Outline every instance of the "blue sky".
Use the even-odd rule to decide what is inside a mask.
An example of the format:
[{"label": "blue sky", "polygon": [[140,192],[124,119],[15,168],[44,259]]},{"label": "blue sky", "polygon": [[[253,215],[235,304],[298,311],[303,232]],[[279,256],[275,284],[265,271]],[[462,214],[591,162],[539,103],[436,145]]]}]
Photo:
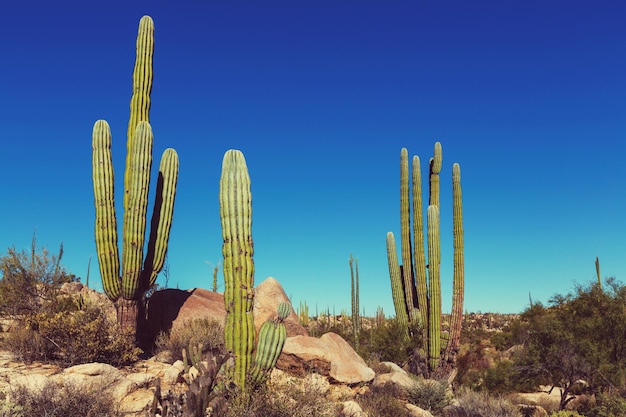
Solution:
[{"label": "blue sky", "polygon": [[184,288],[212,286],[212,267],[222,259],[218,188],[223,153],[232,147],[244,151],[252,180],[256,283],[271,275],[280,281],[296,306],[304,299],[311,309],[350,310],[350,253],[359,259],[361,305],[369,315],[380,305],[388,315],[393,313],[385,246],[387,230],[399,234],[399,156],[402,146],[428,162],[436,140],[443,144],[442,201],[442,284],[444,309],[449,309],[451,296],[451,163],[461,164],[464,203],[466,311],[521,312],[528,304],[528,297],[541,301],[595,279],[594,259],[599,256],[603,275],[626,281],[626,172],[624,135],[626,131],[626,4],[618,1],[529,1],[521,2],[483,1],[357,1],[277,2],[226,1],[78,2],[15,1],[0,16],[0,122],[2,197],[0,204],[0,251],[12,246],[28,249],[34,231],[39,243],[55,250],[63,241],[65,267],[84,278],[91,257],[91,285],[100,287],[93,234],[94,214],[91,174],[91,130],[96,119],[105,118],[112,126],[118,202],[121,195],[137,23],[143,14],[152,15],[156,28],[151,120],[155,135],[155,159],[168,147],[174,147],[180,155],[180,174],[169,250],[170,286]]}]

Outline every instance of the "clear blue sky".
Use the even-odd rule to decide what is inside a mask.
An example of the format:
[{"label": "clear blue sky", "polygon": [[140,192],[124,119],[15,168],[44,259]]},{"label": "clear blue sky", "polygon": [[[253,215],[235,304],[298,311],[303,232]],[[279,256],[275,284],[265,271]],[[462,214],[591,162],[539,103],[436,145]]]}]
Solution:
[{"label": "clear blue sky", "polygon": [[3,180],[0,207],[0,250],[28,248],[35,230],[40,244],[56,249],[63,241],[65,267],[84,279],[91,258],[91,286],[100,287],[93,234],[94,214],[91,174],[91,130],[96,119],[105,118],[112,127],[118,203],[121,197],[136,31],[142,14],[152,15],[156,29],[151,121],[155,134],[155,159],[169,146],[180,153],[180,176],[169,251],[170,287],[212,287],[212,266],[222,261],[218,187],[223,153],[232,147],[244,151],[252,180],[256,283],[271,275],[279,280],[296,305],[306,299],[312,312],[317,308],[350,309],[350,253],[359,259],[362,307],[372,315],[378,306],[393,315],[385,245],[387,230],[399,234],[399,154],[402,146],[427,161],[437,140],[443,143],[442,204],[442,284],[444,309],[449,309],[451,296],[451,163],[461,164],[464,199],[466,311],[521,312],[528,304],[529,293],[540,302],[595,278],[594,259],[599,255],[603,274],[626,281],[626,64],[626,4],[622,1],[282,1],[12,2],[0,15],[0,175]]}]

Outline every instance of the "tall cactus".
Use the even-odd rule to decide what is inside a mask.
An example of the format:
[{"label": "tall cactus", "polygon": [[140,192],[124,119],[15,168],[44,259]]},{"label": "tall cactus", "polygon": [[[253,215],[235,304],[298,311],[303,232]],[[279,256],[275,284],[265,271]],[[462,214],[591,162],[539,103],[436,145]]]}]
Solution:
[{"label": "tall cactus", "polygon": [[[442,165],[442,146],[438,141],[434,148],[434,155],[429,162],[429,202],[427,212],[427,238],[424,239],[423,223],[422,187],[419,157],[413,156],[411,193],[408,184],[408,152],[405,147],[401,150],[400,163],[400,185],[401,239],[402,266],[398,261],[393,233],[387,233],[387,251],[393,299],[397,318],[402,322],[418,321],[422,328],[424,342],[427,349],[427,358],[429,374],[438,376],[453,375],[460,337],[464,294],[462,203],[459,165],[455,163],[453,167],[454,266],[453,289],[453,303],[449,335],[442,334],[441,288],[440,273],[440,173]],[[409,207],[409,196],[413,198],[412,213]],[[425,245],[428,250],[428,264],[426,266]],[[410,227],[411,219],[413,224],[412,235]]]},{"label": "tall cactus", "polygon": [[234,354],[235,363],[233,373],[233,380],[241,389],[245,389],[246,375],[251,363],[252,352],[254,347],[255,331],[253,314],[254,274],[252,228],[252,214],[250,180],[244,156],[239,150],[227,150],[223,159],[220,186],[220,212],[223,240],[223,270],[225,281],[224,297],[226,310],[225,333],[225,347]]},{"label": "tall cactus", "polygon": [[98,120],[94,125],[92,136],[92,172],[96,212],[95,237],[103,288],[109,299],[115,303],[119,325],[136,334],[139,305],[145,293],[154,283],[164,264],[172,221],[179,164],[178,155],[174,149],[166,149],[161,158],[157,182],[154,209],[151,222],[146,255],[144,260],[144,249],[147,215],[148,195],[152,162],[153,135],[149,120],[149,97],[152,81],[152,58],[154,25],[150,16],[144,16],[140,21],[137,42],[137,56],[133,78],[133,96],[131,106],[124,187],[124,215],[123,220],[121,270],[118,243],[118,236],[114,194],[114,176],[111,151],[111,134],[109,124],[104,120]]},{"label": "tall cactus", "polygon": [[[351,275],[351,295],[352,317],[351,316],[353,330],[353,334],[355,339],[355,342],[358,346],[358,334],[360,330],[359,299],[359,286],[358,263],[358,259],[355,260],[350,253],[349,264]],[[356,267],[356,276],[355,273],[355,265]]]}]

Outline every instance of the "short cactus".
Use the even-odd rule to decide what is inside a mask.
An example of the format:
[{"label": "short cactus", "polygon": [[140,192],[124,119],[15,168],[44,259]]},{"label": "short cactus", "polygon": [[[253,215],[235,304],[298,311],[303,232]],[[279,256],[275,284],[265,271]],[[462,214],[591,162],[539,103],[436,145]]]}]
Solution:
[{"label": "short cactus", "polygon": [[278,317],[274,320],[268,320],[264,322],[259,331],[258,342],[255,355],[254,364],[251,370],[251,377],[253,381],[260,382],[264,380],[266,376],[275,366],[286,340],[286,328],[284,322],[291,312],[291,305],[286,302],[281,302],[278,307]]}]

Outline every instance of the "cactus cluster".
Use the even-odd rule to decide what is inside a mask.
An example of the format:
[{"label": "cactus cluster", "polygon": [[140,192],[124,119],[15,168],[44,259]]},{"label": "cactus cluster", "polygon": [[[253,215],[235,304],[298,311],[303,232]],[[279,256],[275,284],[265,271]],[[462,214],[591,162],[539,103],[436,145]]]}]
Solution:
[{"label": "cactus cluster", "polygon": [[160,162],[154,206],[146,255],[144,259],[144,246],[147,218],[148,194],[152,161],[153,135],[149,122],[150,94],[152,86],[152,62],[154,39],[154,25],[150,16],[144,16],[140,21],[137,40],[137,52],[133,78],[133,93],[130,106],[130,116],[128,128],[126,165],[124,185],[124,211],[122,233],[122,254],[120,263],[114,193],[114,176],[111,151],[111,133],[109,125],[105,120],[99,120],[94,124],[92,138],[92,155],[94,198],[96,212],[95,235],[99,265],[105,294],[116,304],[119,325],[133,333],[137,331],[138,308],[144,294],[155,281],[164,264],[172,221],[179,165],[178,155],[174,149],[165,149]]},{"label": "cactus cluster", "polygon": [[[386,242],[393,301],[397,319],[407,325],[407,340],[409,336],[408,325],[411,321],[419,325],[425,345],[429,374],[435,376],[450,376],[455,366],[456,356],[459,348],[464,296],[464,272],[462,198],[459,164],[453,164],[452,182],[453,196],[453,222],[454,252],[453,293],[452,311],[448,335],[442,334],[441,280],[440,267],[441,260],[440,233],[440,174],[442,166],[442,145],[437,141],[434,148],[434,155],[429,162],[429,203],[426,212],[427,234],[424,240],[424,230],[420,160],[417,156],[413,156],[411,176],[413,184],[409,185],[409,173],[408,152],[406,148],[401,149],[400,164],[400,188],[401,248],[402,264],[398,260],[395,238],[392,232],[388,232]],[[426,247],[429,260],[426,264]]]}]

